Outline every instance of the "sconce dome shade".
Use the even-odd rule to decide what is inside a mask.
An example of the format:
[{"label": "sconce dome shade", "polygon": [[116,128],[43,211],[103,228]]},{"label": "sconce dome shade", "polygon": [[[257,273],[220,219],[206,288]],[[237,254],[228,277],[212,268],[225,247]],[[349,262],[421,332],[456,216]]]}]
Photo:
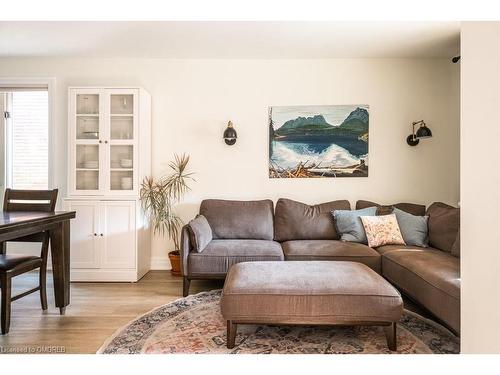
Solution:
[{"label": "sconce dome shade", "polygon": [[235,129],[233,128],[231,123],[229,123],[223,134],[223,136],[224,140],[227,145],[234,145],[236,142],[237,137],[237,133]]},{"label": "sconce dome shade", "polygon": [[417,130],[416,134],[416,138],[420,139],[421,138],[428,138],[432,137],[432,133],[430,129],[425,125],[423,125]]},{"label": "sconce dome shade", "polygon": [[225,138],[237,138],[237,133],[235,129],[231,127],[230,129],[229,127],[225,129],[223,136]]}]

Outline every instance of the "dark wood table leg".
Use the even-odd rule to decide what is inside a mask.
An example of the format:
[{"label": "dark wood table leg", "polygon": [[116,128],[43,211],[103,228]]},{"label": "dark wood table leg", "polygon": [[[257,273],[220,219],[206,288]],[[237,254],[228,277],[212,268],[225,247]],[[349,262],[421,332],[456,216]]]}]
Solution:
[{"label": "dark wood table leg", "polygon": [[396,322],[392,322],[389,326],[384,327],[385,333],[386,333],[387,343],[389,350],[394,351],[398,350],[397,349],[397,324]]},{"label": "dark wood table leg", "polygon": [[9,331],[10,324],[11,304],[11,278],[8,274],[4,273],[0,275],[1,293],[1,331],[2,335],[7,334]]},{"label": "dark wood table leg", "polygon": [[60,223],[53,229],[49,230],[51,251],[54,287],[55,301],[56,307],[59,307],[61,315],[64,315],[66,307],[70,302],[70,222],[68,220]]},{"label": "dark wood table leg", "polygon": [[230,349],[234,348],[235,344],[235,340],[237,331],[237,324],[230,320],[228,320],[227,323],[227,348]]}]

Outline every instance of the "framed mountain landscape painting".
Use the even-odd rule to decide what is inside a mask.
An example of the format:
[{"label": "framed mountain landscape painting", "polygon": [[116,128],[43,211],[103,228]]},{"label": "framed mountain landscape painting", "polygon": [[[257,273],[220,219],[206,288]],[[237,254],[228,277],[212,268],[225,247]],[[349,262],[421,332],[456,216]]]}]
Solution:
[{"label": "framed mountain landscape painting", "polygon": [[329,105],[327,106],[277,106],[269,108],[269,178],[309,178],[332,177],[367,177],[369,165],[368,160],[369,130],[369,105]]}]

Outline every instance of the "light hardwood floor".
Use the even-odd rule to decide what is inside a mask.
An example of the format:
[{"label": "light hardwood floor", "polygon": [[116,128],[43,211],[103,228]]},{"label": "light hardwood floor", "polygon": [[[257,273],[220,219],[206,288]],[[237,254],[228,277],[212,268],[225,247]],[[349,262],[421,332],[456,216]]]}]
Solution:
[{"label": "light hardwood floor", "polygon": [[[59,316],[59,310],[55,307],[52,283],[52,275],[48,273],[48,300],[49,308],[45,312],[41,310],[38,292],[13,302],[10,333],[0,337],[0,354],[16,348],[16,350],[22,350],[27,347],[33,348],[54,346],[63,347],[66,353],[95,353],[105,340],[121,327],[138,316],[156,307],[182,297],[182,278],[173,276],[167,271],[151,271],[137,283],[71,283],[71,304],[67,307],[65,316]],[[13,295],[37,285],[38,272],[18,276],[13,279]],[[222,288],[223,281],[195,281],[191,282],[191,294],[206,290]]]},{"label": "light hardwood floor", "polygon": [[[149,311],[154,308],[182,297],[182,278],[172,276],[169,271],[151,271],[137,283],[71,283],[71,304],[67,307],[65,316],[59,315],[59,309],[55,307],[52,284],[52,275],[47,273],[49,309],[45,312],[41,310],[38,292],[12,303],[11,325],[9,334],[0,337],[0,354],[15,350],[24,350],[28,348],[36,350],[41,347],[62,347],[65,353],[95,353],[109,336],[136,317]],[[13,278],[13,295],[37,285],[38,272],[33,272]],[[223,280],[192,280],[190,291],[191,295],[202,291],[222,288]],[[405,299],[405,307],[426,316],[427,314],[416,305]]]}]

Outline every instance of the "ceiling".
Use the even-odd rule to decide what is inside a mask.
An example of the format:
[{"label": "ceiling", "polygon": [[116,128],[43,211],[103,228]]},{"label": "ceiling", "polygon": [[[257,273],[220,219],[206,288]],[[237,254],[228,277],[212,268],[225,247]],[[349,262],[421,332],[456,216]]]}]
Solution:
[{"label": "ceiling", "polygon": [[284,58],[424,58],[451,57],[459,54],[460,38],[460,22],[232,22],[183,22],[179,21],[133,22],[93,22],[0,22],[0,57],[79,57],[172,58],[255,58],[259,59]]}]

